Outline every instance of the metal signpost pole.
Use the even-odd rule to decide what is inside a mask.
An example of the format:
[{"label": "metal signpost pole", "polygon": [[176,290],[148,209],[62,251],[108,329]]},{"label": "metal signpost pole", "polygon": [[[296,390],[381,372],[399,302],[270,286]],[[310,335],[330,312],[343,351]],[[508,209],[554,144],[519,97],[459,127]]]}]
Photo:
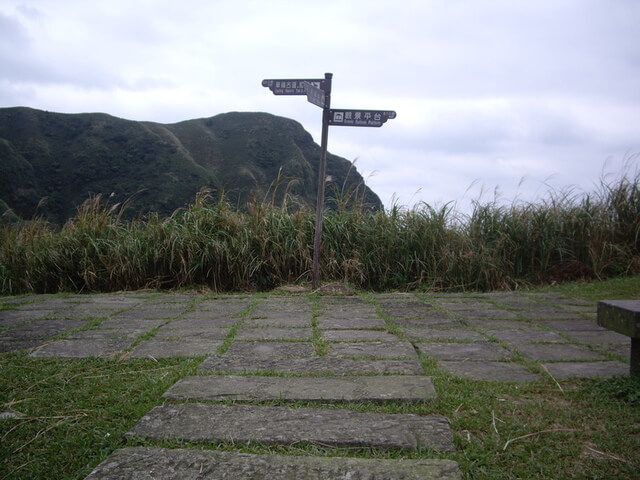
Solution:
[{"label": "metal signpost pole", "polygon": [[326,161],[329,126],[381,127],[389,119],[396,118],[396,112],[389,110],[338,109],[332,110],[330,106],[332,78],[333,73],[325,73],[324,79],[266,79],[262,81],[262,86],[269,88],[274,95],[306,95],[309,102],[323,109],[323,115],[321,139],[321,153],[318,174],[318,181],[314,246],[312,270],[312,285],[315,290],[319,287],[320,279],[320,272],[319,263],[322,240],[323,217],[326,176]]},{"label": "metal signpost pole", "polygon": [[312,270],[312,288],[317,289],[319,285],[320,272],[319,271],[319,264],[323,222],[323,216],[326,178],[326,162],[330,109],[332,73],[325,73],[325,80],[324,89],[325,97],[324,101],[323,114],[321,138],[321,152],[318,177],[317,202],[316,209],[316,220],[314,242],[314,248]]}]

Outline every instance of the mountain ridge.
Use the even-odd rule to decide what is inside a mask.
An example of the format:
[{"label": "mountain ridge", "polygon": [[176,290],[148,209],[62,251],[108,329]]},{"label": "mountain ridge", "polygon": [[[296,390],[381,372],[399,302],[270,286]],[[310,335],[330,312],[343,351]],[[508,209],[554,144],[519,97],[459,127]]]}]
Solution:
[{"label": "mountain ridge", "polygon": [[[297,121],[261,112],[231,112],[168,124],[123,119],[104,113],[64,113],[48,112],[27,107],[0,108],[0,214],[9,211],[24,220],[38,215],[60,224],[75,214],[77,207],[90,196],[100,194],[114,203],[123,202],[135,195],[131,203],[131,214],[154,212],[167,215],[193,201],[199,189],[207,188],[241,208],[254,196],[262,199],[268,194],[280,203],[286,192],[290,201],[315,207],[320,147]],[[366,186],[361,176],[348,160],[329,153],[327,157],[327,175],[335,179],[334,188],[327,187],[327,205],[335,203],[336,190],[358,191],[360,199],[371,209],[381,209],[382,205],[377,195]]]}]

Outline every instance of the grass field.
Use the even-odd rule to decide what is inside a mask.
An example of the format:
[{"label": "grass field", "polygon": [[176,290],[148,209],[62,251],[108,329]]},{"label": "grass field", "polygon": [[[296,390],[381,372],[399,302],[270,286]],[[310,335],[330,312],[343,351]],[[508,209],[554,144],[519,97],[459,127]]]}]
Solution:
[{"label": "grass field", "polygon": [[[556,383],[550,378],[524,385],[456,379],[438,369],[433,361],[423,357],[425,372],[432,377],[439,394],[435,402],[420,404],[347,404],[333,407],[392,413],[441,414],[450,419],[459,452],[438,455],[459,462],[466,479],[637,479],[640,466],[640,381],[622,377],[606,380],[573,380]],[[30,357],[23,353],[0,354],[0,411],[15,410],[24,417],[0,420],[0,479],[81,479],[113,451],[125,445],[123,434],[154,406],[162,403],[161,394],[180,378],[197,372],[200,359],[142,360],[106,360],[98,359],[64,360]],[[396,451],[332,449],[313,446],[280,447],[224,443],[194,447],[256,453],[281,453],[297,455],[380,457],[433,457],[434,452],[408,453]],[[574,298],[592,301],[605,298],[640,299],[640,276],[605,281],[565,283],[544,290],[560,292]],[[173,442],[162,446],[177,446]]]},{"label": "grass field", "polygon": [[[580,279],[604,279],[640,273],[640,175],[602,184],[596,192],[584,196],[560,191],[536,203],[515,203],[507,207],[493,202],[476,204],[471,215],[461,215],[447,205],[437,208],[423,204],[410,209],[396,208],[375,212],[353,206],[355,192],[345,192],[325,215],[320,270],[324,282],[346,282],[363,289],[381,291],[393,289],[432,291],[485,291],[526,287]],[[203,190],[191,206],[164,219],[156,215],[132,221],[122,220],[123,209],[108,208],[99,197],[88,200],[61,230],[39,219],[15,225],[0,223],[0,294],[75,292],[100,292],[154,288],[204,287],[218,291],[263,291],[284,284],[309,282],[311,275],[315,213],[306,207],[292,208],[286,197],[281,204],[255,202],[248,205],[246,210],[239,210],[223,200],[214,200]]]}]

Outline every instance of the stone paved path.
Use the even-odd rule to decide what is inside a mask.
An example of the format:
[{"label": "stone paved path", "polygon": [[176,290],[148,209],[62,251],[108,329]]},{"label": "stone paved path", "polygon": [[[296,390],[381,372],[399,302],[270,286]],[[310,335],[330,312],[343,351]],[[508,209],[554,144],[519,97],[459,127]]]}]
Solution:
[{"label": "stone paved path", "polygon": [[[549,374],[556,378],[628,375],[629,339],[596,326],[596,304],[545,294],[505,293],[465,295],[380,294],[363,297],[252,296],[226,295],[215,298],[186,294],[162,294],[144,292],[127,294],[54,296],[0,297],[0,352],[27,350],[34,357],[94,357],[118,358],[203,357],[199,376],[183,378],[165,393],[165,404],[150,411],[128,434],[143,439],[176,439],[194,442],[230,441],[290,444],[301,443],[445,451],[455,449],[448,419],[435,415],[379,414],[350,410],[347,402],[427,402],[437,395],[423,369],[421,358],[451,375],[477,380],[527,383]],[[230,479],[261,478],[384,478],[397,479],[432,478],[461,479],[456,463],[448,460],[382,460],[248,455],[225,452],[137,447],[116,451],[87,478],[91,479],[164,478],[216,478],[223,472]],[[317,407],[295,408],[268,405],[275,400],[317,402]],[[321,407],[328,402],[341,402],[338,408]]]}]

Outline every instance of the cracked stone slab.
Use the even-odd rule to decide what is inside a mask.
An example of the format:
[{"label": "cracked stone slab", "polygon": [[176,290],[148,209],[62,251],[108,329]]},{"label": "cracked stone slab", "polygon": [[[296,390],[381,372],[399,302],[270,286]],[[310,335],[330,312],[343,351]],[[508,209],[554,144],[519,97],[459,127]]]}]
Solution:
[{"label": "cracked stone slab", "polygon": [[363,358],[394,359],[417,359],[417,355],[411,343],[407,341],[395,340],[397,341],[347,342],[330,344],[329,349],[328,356],[342,357]]},{"label": "cracked stone slab", "polygon": [[229,406],[212,404],[186,403],[182,404],[167,404],[153,408],[126,435],[143,437],[155,440],[180,440],[194,442],[216,442],[229,441],[246,443],[253,442],[288,445],[307,442],[339,447],[364,447],[399,448],[408,450],[431,449],[442,452],[455,451],[452,433],[447,419],[439,415],[422,416],[410,414],[386,414],[315,408],[298,408],[240,405]]},{"label": "cracked stone slab", "polygon": [[423,376],[359,376],[337,377],[275,377],[253,376],[192,376],[181,379],[162,396],[171,400],[185,401],[190,400],[221,400],[258,401],[280,400],[289,402],[302,401],[332,402],[345,401],[376,402],[398,401],[403,402],[417,402],[436,399],[436,393],[430,378]]},{"label": "cracked stone slab", "polygon": [[439,361],[438,366],[455,376],[475,380],[487,381],[516,382],[523,383],[536,381],[540,379],[539,375],[533,373],[529,371],[521,365],[513,363],[503,362],[479,361]]},{"label": "cracked stone slab", "polygon": [[114,452],[88,475],[84,480],[193,480],[216,479],[250,480],[255,479],[300,480],[344,480],[348,479],[377,480],[462,480],[462,474],[456,462],[444,459],[420,459],[416,460],[400,459],[373,459],[271,455],[262,455],[216,451],[207,451],[183,449],[167,449],[151,447],[128,447]]},{"label": "cracked stone slab", "polygon": [[229,355],[264,357],[309,357],[315,355],[315,348],[310,342],[248,342],[238,341],[233,343],[226,353]]},{"label": "cracked stone slab", "polygon": [[526,358],[539,361],[577,361],[584,360],[589,361],[604,360],[603,356],[589,349],[588,347],[570,344],[521,344],[516,347],[522,354]]},{"label": "cracked stone slab", "polygon": [[510,358],[512,353],[498,345],[487,342],[482,343],[417,343],[416,346],[420,352],[426,355],[431,356],[439,360],[454,361],[496,361]]},{"label": "cracked stone slab", "polygon": [[158,358],[181,357],[194,357],[212,354],[216,349],[222,345],[222,341],[211,340],[206,338],[190,337],[186,337],[178,340],[167,340],[153,339],[145,341],[136,346],[128,356],[131,358]]},{"label": "cracked stone slab", "polygon": [[421,375],[423,370],[418,360],[365,360],[345,359],[332,357],[280,358],[275,357],[267,358],[261,358],[241,356],[217,355],[212,355],[205,360],[200,367],[207,372],[226,373],[265,373],[272,372],[303,375],[324,374],[340,376],[345,375]]},{"label": "cracked stone slab", "polygon": [[107,358],[121,353],[133,343],[133,338],[122,338],[120,339],[97,339],[75,340],[61,340],[48,344],[32,352],[29,356],[36,357],[50,357],[81,358],[96,357]]},{"label": "cracked stone slab", "polygon": [[558,362],[543,364],[553,377],[560,379],[575,377],[589,378],[600,377],[625,376],[629,376],[629,365],[621,362],[611,361],[604,361],[600,362]]}]

